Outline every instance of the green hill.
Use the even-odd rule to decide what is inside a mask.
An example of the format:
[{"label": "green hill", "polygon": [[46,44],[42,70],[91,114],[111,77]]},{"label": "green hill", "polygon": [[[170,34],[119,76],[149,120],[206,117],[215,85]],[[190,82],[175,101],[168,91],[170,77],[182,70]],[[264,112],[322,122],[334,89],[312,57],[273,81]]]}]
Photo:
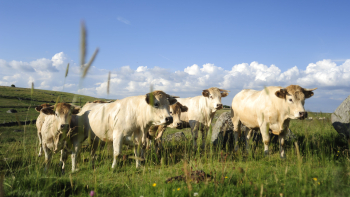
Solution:
[{"label": "green hill", "polygon": [[[31,95],[31,88],[24,88],[12,87],[0,86],[0,123],[8,122],[17,121],[17,116],[19,121],[32,120],[36,119],[39,114],[35,111],[34,106],[40,105],[44,103],[55,104],[55,103],[59,97],[59,102],[66,102],[71,103],[75,95],[77,101],[73,104],[82,106],[88,101],[93,101],[99,99],[97,98],[88,96],[69,93],[56,91],[44,90],[34,89]],[[15,109],[18,113],[8,113],[6,112],[11,109]]]}]

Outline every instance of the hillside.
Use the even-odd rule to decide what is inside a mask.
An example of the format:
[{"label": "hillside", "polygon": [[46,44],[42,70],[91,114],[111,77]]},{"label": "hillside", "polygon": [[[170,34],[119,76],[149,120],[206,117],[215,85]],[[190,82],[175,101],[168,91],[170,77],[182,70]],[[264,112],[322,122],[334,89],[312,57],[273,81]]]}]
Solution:
[{"label": "hillside", "polygon": [[[40,105],[44,103],[55,104],[55,103],[59,97],[59,102],[66,102],[71,103],[76,95],[76,102],[73,104],[82,106],[88,101],[93,101],[98,99],[98,98],[82,95],[63,92],[55,91],[34,89],[33,94],[31,94],[31,89],[29,88],[8,87],[4,86],[0,86],[0,123],[17,121],[16,115],[19,121],[32,120],[36,119],[38,115],[34,108],[35,106]],[[18,113],[8,113],[6,112],[11,109],[15,109]]]}]

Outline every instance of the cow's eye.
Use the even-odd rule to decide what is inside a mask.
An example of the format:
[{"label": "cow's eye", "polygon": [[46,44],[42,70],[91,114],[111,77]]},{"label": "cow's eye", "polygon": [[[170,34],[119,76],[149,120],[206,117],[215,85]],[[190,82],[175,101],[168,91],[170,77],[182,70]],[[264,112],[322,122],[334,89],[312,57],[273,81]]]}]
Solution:
[{"label": "cow's eye", "polygon": [[294,100],[290,99],[288,100],[291,102]]},{"label": "cow's eye", "polygon": [[213,98],[211,95],[208,97],[212,99]]},{"label": "cow's eye", "polygon": [[56,113],[55,114],[58,118],[58,114]]},{"label": "cow's eye", "polygon": [[172,114],[172,112],[169,113]]}]

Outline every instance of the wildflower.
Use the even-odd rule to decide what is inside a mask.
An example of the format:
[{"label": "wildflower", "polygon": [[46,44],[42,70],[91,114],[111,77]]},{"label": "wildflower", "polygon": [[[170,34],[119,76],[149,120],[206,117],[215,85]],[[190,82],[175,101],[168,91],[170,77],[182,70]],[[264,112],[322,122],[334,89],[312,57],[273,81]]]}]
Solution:
[{"label": "wildflower", "polygon": [[283,193],[278,194],[282,197],[283,197]]},{"label": "wildflower", "polygon": [[194,196],[198,196],[200,195],[196,192],[192,195]]},{"label": "wildflower", "polygon": [[336,151],[339,153],[341,151]]},{"label": "wildflower", "polygon": [[177,191],[181,190],[179,189],[181,188],[177,188]]},{"label": "wildflower", "polygon": [[91,190],[89,194],[91,197],[95,195],[95,193],[92,189],[92,192]]},{"label": "wildflower", "polygon": [[156,187],[156,183],[152,183],[154,184],[151,186]]},{"label": "wildflower", "polygon": [[320,185],[320,182],[317,183]]},{"label": "wildflower", "polygon": [[317,178],[313,178],[314,181],[317,181]]},{"label": "wildflower", "polygon": [[229,177],[225,176],[225,180],[226,179]]}]

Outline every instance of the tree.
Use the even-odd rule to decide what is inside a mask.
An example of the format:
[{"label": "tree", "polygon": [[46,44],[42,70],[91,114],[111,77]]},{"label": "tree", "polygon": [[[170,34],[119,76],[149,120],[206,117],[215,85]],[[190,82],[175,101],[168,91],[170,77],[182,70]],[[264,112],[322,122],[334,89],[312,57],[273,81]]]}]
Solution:
[{"label": "tree", "polygon": [[11,87],[15,87],[14,83],[13,85],[12,83]]}]

